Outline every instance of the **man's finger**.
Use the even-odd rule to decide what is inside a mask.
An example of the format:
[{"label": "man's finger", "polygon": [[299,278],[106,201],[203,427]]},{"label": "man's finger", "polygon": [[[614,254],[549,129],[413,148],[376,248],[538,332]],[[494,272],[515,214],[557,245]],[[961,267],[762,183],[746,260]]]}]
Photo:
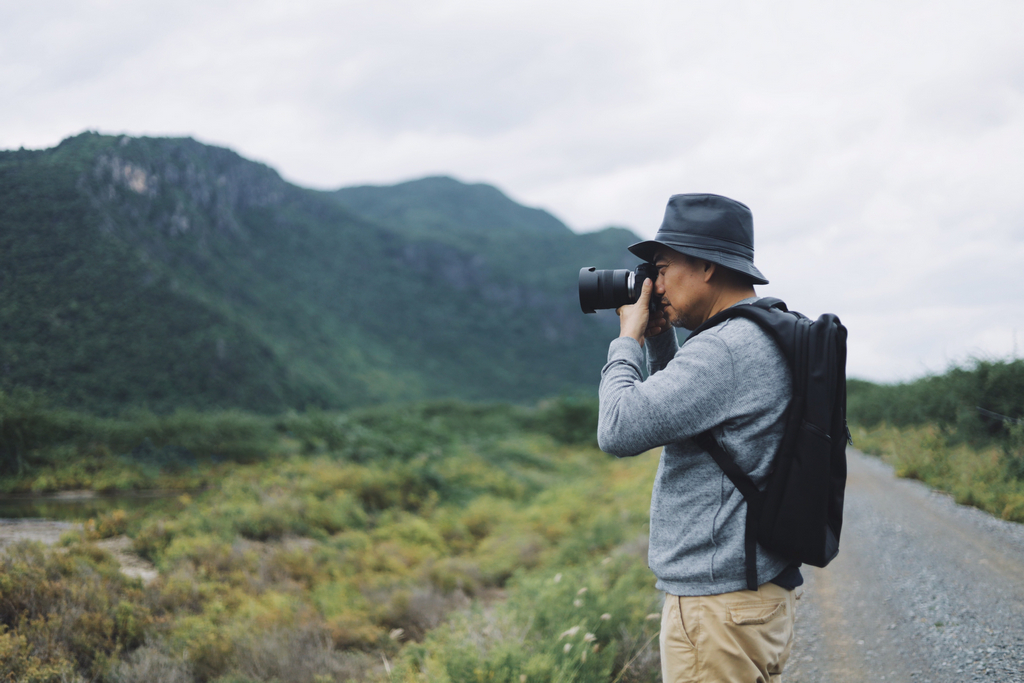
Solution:
[{"label": "man's finger", "polygon": [[649,304],[652,287],[652,281],[649,279],[645,279],[643,283],[640,295],[636,304],[642,304],[646,308]]}]

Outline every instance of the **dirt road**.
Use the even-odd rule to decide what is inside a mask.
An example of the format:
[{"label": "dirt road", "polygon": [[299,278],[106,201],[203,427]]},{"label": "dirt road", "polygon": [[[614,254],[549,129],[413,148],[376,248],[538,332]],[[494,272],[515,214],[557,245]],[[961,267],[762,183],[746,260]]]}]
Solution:
[{"label": "dirt road", "polygon": [[1024,525],[1005,522],[974,509],[956,505],[948,496],[931,491],[919,482],[896,479],[885,464],[850,449],[849,476],[840,555],[827,569],[804,568],[806,583],[798,607],[796,644],[784,677],[787,683],[902,681],[917,683],[961,682],[974,680],[1024,683]]}]

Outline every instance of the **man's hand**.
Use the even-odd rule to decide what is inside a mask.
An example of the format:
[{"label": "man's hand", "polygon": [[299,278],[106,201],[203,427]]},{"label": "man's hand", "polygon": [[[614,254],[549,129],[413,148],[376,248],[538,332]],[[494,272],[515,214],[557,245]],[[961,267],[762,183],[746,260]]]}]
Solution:
[{"label": "man's hand", "polygon": [[620,318],[620,337],[632,337],[642,346],[645,338],[655,336],[667,330],[669,326],[664,310],[658,309],[652,318],[649,314],[649,303],[652,295],[653,283],[648,279],[644,281],[640,297],[636,303],[619,307],[616,311]]}]

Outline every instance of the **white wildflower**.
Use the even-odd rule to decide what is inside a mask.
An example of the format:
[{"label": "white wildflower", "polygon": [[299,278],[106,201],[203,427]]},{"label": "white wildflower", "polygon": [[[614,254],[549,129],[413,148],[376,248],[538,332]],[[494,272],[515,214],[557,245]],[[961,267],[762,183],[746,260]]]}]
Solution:
[{"label": "white wildflower", "polygon": [[568,653],[571,649],[572,648],[572,644],[570,643],[566,643],[563,648],[563,653]]},{"label": "white wildflower", "polygon": [[404,628],[395,628],[389,632],[389,638],[392,640],[399,640],[404,634]]},{"label": "white wildflower", "polygon": [[582,588],[580,588],[577,592],[577,596],[580,596],[586,594],[588,590],[587,586]]},{"label": "white wildflower", "polygon": [[562,574],[561,573],[557,573],[554,577],[553,581],[555,582],[553,583],[558,583],[560,582],[562,578]]},{"label": "white wildflower", "polygon": [[650,613],[652,614],[648,614],[645,618],[646,620],[651,621],[656,620],[661,618],[661,614],[655,613]]},{"label": "white wildflower", "polygon": [[592,633],[586,633],[584,637],[584,642],[592,642],[596,640],[596,636]]},{"label": "white wildflower", "polygon": [[561,633],[558,640],[560,640],[567,637],[571,638],[575,636],[579,631],[581,627],[579,625],[572,627]]},{"label": "white wildflower", "polygon": [[578,598],[573,601],[574,606],[578,608],[582,606],[583,605],[583,601]]},{"label": "white wildflower", "polygon": [[611,619],[611,617],[610,613],[605,613],[600,616],[601,621],[602,620],[607,621]]}]

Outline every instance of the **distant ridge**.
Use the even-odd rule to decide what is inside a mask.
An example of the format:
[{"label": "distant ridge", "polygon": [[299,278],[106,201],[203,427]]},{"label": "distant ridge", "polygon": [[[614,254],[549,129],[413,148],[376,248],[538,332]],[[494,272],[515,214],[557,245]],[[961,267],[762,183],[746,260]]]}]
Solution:
[{"label": "distant ridge", "polygon": [[547,212],[518,205],[494,187],[437,177],[384,186],[318,192],[288,184],[272,169],[226,150],[183,138],[134,138],[82,133],[49,150],[0,151],[0,389],[32,388],[60,403],[106,414],[140,406],[163,412],[180,408],[236,407],[266,412],[308,407],[342,408],[369,403],[447,397],[475,400],[531,401],[548,395],[594,391],[614,320],[580,315],[574,288],[580,266],[621,267],[635,262],[624,250],[637,237],[620,228],[578,236]]},{"label": "distant ridge", "polygon": [[518,234],[572,234],[570,229],[559,220],[544,210],[522,206],[509,198],[496,188],[486,184],[466,184],[447,176],[434,176],[387,186],[367,185],[343,188],[334,192],[337,198],[358,213],[406,231],[417,231],[438,236],[485,234],[499,232]]}]

